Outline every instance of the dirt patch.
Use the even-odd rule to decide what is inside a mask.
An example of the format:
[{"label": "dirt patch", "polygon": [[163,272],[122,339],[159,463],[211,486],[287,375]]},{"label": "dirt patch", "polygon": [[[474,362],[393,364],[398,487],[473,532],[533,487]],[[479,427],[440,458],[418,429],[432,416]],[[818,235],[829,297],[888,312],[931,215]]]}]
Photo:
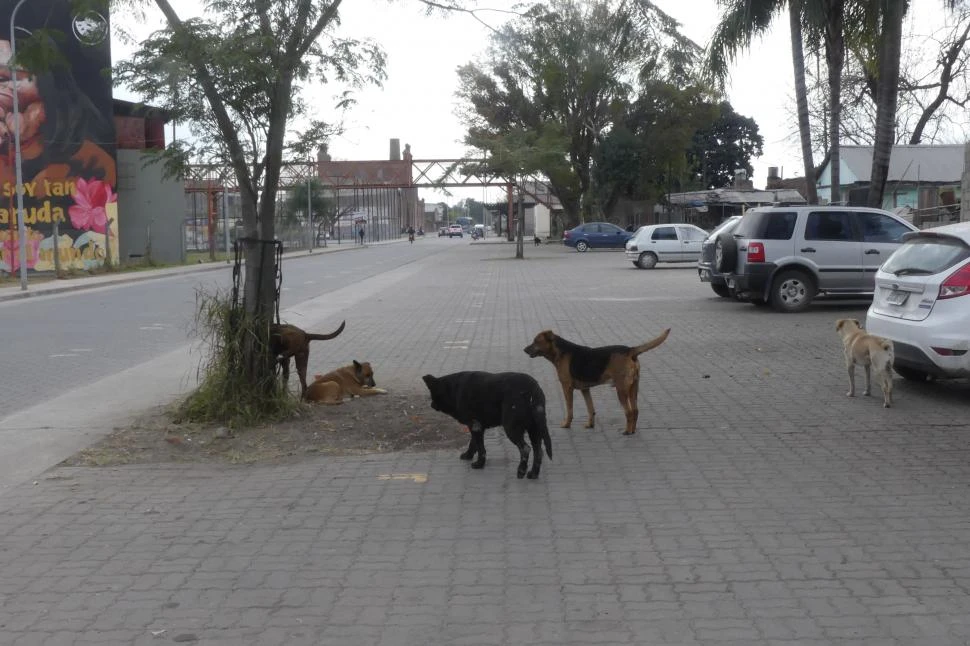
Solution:
[{"label": "dirt patch", "polygon": [[116,429],[94,445],[63,461],[63,466],[102,466],[178,462],[213,462],[235,464],[266,463],[284,463],[321,455],[352,455],[397,451],[420,451],[464,447],[469,437],[457,423],[431,409],[426,393],[393,393],[353,400],[334,406],[305,406],[294,419],[258,427],[231,431],[220,427],[178,422],[171,409],[159,408],[139,417],[129,427]]}]

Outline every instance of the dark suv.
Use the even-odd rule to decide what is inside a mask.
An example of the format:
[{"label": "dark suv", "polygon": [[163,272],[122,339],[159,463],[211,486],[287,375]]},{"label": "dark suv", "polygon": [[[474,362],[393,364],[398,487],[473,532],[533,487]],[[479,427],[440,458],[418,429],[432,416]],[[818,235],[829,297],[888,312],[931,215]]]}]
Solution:
[{"label": "dark suv", "polygon": [[715,242],[715,268],[726,275],[727,286],[738,297],[759,305],[770,304],[779,312],[797,312],[805,310],[817,294],[872,295],[875,272],[900,244],[902,235],[918,229],[900,217],[883,210],[861,207],[800,205],[761,207],[748,210],[732,231],[720,234]]}]

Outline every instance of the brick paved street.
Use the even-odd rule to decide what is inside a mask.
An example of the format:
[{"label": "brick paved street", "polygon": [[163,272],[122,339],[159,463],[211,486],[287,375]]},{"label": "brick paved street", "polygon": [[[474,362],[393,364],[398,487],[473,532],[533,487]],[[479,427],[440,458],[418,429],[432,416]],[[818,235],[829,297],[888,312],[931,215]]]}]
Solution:
[{"label": "brick paved street", "polygon": [[[547,393],[554,454],[537,482],[514,479],[518,452],[495,430],[487,436],[489,462],[483,471],[472,471],[452,451],[315,459],[291,465],[254,467],[146,466],[101,469],[55,468],[0,496],[0,644],[410,645],[563,644],[905,644],[970,644],[970,383],[896,383],[896,408],[884,410],[879,397],[850,399],[834,319],[865,316],[864,304],[822,304],[801,315],[783,315],[715,297],[687,266],[638,272],[617,252],[579,254],[554,246],[526,250],[528,261],[513,261],[511,245],[461,245],[409,266],[407,277],[321,322],[348,321],[339,346],[327,346],[331,363],[357,358],[373,361],[379,384],[428,405],[420,375],[465,369],[520,370],[535,375]],[[585,410],[580,397],[572,430],[560,429],[562,397],[549,362],[528,358],[521,349],[545,326],[583,344],[641,343],[669,325],[673,330],[666,344],[642,356],[639,433],[623,438],[621,410],[608,386],[594,389],[598,428],[584,430]]]}]

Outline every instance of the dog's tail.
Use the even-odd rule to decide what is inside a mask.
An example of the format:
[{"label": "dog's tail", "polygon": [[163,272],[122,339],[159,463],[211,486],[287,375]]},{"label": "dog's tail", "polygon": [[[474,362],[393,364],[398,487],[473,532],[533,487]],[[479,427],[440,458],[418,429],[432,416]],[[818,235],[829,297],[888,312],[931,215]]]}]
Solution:
[{"label": "dog's tail", "polygon": [[635,357],[658,346],[664,342],[672,329],[666,328],[660,335],[644,344],[631,348],[630,356]]},{"label": "dog's tail", "polygon": [[894,363],[894,346],[892,341],[887,339],[880,339],[879,344],[882,349],[886,351],[884,356],[885,358],[885,365],[873,366],[878,370],[883,371],[891,375]]},{"label": "dog's tail", "polygon": [[541,439],[548,457],[552,459],[551,439],[549,433],[545,410],[545,406],[541,404],[534,407],[533,412],[535,423],[539,430],[541,435]]},{"label": "dog's tail", "polygon": [[344,330],[345,324],[344,320],[340,325],[334,332],[327,334],[319,334],[307,333],[306,335],[308,340],[312,341],[315,340],[329,340],[334,338],[338,336]]}]

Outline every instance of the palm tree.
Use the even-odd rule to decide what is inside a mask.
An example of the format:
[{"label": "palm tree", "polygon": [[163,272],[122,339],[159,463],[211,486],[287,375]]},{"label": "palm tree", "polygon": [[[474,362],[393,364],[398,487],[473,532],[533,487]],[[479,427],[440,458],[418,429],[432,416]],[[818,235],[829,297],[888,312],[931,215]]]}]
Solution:
[{"label": "palm tree", "polygon": [[813,159],[807,95],[801,24],[801,0],[789,0],[789,14],[792,54],[795,82],[797,114],[806,184],[806,198],[809,204],[817,204],[818,200],[816,184],[816,173]]},{"label": "palm tree", "polygon": [[806,182],[806,199],[813,204],[818,202],[816,187],[816,174],[813,162],[804,64],[802,30],[802,0],[722,0],[720,4],[726,8],[708,45],[706,67],[718,82],[722,82],[727,76],[728,63],[732,61],[740,51],[749,48],[754,37],[762,35],[768,31],[776,15],[788,6],[791,29],[791,40],[796,100],[798,111],[798,123]]},{"label": "palm tree", "polygon": [[903,18],[908,7],[908,0],[878,0],[878,19],[870,23],[876,27],[875,33],[879,34],[879,58],[878,63],[879,75],[877,80],[876,103],[877,108],[875,138],[867,203],[871,207],[881,208],[895,134],[895,126],[900,67],[902,30]]}]

